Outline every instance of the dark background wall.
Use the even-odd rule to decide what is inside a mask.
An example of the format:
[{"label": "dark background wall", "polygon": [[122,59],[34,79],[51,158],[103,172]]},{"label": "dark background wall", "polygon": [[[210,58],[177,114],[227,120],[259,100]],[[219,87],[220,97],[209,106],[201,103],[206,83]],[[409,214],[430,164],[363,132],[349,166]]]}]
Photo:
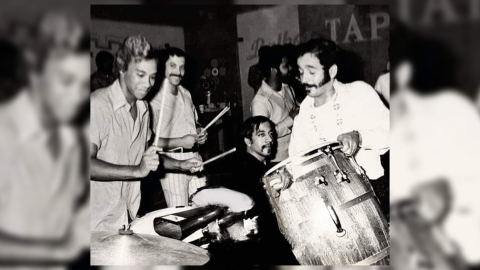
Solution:
[{"label": "dark background wall", "polygon": [[[192,20],[186,20],[184,28],[185,34],[185,51],[193,57],[191,63],[193,68],[188,70],[191,76],[189,84],[191,89],[196,88],[198,81],[202,75],[218,79],[216,88],[211,97],[211,102],[215,103],[220,102],[225,102],[227,98],[236,97],[237,99],[241,98],[239,87],[239,74],[237,61],[236,32],[236,25],[235,14],[232,9],[225,7],[226,8],[199,9]],[[226,71],[225,75],[220,75],[214,76],[210,75],[215,65],[218,69],[223,67]],[[205,103],[205,97],[198,92],[195,96]]]},{"label": "dark background wall", "polygon": [[[349,52],[346,56],[339,73],[342,73],[342,79],[346,81],[352,81],[361,78],[373,86],[378,78],[386,68],[388,60],[389,34],[390,36],[389,23],[389,7],[384,5],[341,5],[333,6],[299,6],[299,21],[301,40],[304,41],[317,37],[322,37],[329,38],[336,41],[338,45]],[[372,21],[371,17],[376,17],[378,31],[375,31],[376,27],[372,25]],[[335,33],[332,33],[332,20],[336,20],[335,24],[336,29]]]}]

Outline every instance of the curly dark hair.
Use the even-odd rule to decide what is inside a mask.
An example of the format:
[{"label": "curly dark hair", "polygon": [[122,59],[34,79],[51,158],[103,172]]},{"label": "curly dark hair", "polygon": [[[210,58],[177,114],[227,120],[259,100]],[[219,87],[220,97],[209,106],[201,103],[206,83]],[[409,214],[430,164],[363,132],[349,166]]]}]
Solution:
[{"label": "curly dark hair", "polygon": [[254,131],[258,131],[260,124],[268,122],[268,124],[269,122],[273,132],[275,132],[275,124],[268,118],[264,116],[254,116],[249,118],[244,122],[242,132],[243,138],[253,139],[252,138],[252,136]]},{"label": "curly dark hair", "polygon": [[330,67],[334,65],[338,62],[341,51],[340,47],[334,42],[328,39],[322,38],[316,38],[309,41],[298,46],[297,52],[298,58],[308,53],[310,53],[317,57],[320,63],[323,67],[324,71],[329,71]]},{"label": "curly dark hair", "polygon": [[137,62],[143,60],[158,60],[156,52],[152,45],[148,42],[146,38],[142,36],[128,36],[123,42],[116,54],[115,64],[118,71],[127,71],[128,65],[132,60]]}]

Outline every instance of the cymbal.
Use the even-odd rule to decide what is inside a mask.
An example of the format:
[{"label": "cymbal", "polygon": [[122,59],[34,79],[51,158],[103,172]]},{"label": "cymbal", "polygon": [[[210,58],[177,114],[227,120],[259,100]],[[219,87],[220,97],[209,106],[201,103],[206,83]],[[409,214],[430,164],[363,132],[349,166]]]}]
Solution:
[{"label": "cymbal", "polygon": [[119,232],[105,231],[91,232],[91,264],[94,265],[203,265],[209,261],[209,256],[207,251],[199,247],[180,241],[160,236],[141,234],[120,234]]}]

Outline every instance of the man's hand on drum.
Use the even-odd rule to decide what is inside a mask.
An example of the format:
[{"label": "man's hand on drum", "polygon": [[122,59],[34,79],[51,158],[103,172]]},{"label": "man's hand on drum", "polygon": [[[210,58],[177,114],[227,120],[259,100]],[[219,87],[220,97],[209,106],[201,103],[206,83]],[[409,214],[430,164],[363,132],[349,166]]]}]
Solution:
[{"label": "man's hand on drum", "polygon": [[274,193],[273,195],[276,197],[279,197],[280,193],[284,186],[284,179],[283,175],[279,174],[270,179],[269,181],[270,185],[273,189]]},{"label": "man's hand on drum", "polygon": [[192,173],[198,172],[203,170],[202,161],[196,158],[191,158],[191,159],[180,161],[180,166],[181,170],[185,171],[189,171]]},{"label": "man's hand on drum", "polygon": [[360,138],[360,134],[356,131],[350,131],[352,132],[345,133],[338,136],[337,140],[342,143],[342,146],[341,151],[345,153],[348,156],[353,156],[357,151],[359,147],[361,139]]}]

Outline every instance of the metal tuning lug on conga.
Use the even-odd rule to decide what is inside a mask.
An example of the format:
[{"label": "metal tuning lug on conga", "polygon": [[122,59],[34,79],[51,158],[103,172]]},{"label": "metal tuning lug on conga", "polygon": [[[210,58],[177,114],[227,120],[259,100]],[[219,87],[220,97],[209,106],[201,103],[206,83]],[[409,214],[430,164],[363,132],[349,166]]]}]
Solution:
[{"label": "metal tuning lug on conga", "polygon": [[367,180],[368,180],[368,177],[367,177],[364,169],[356,162],[354,158],[350,156],[351,157],[347,157],[347,158],[350,162],[353,167],[354,167],[356,172]]},{"label": "metal tuning lug on conga", "polygon": [[345,236],[346,232],[342,227],[339,219],[334,209],[331,205],[328,205],[327,207],[329,211],[330,216],[332,220],[337,228],[337,229],[336,233],[338,237],[342,237]]},{"label": "metal tuning lug on conga", "polygon": [[324,184],[326,187],[328,184],[328,183],[325,178],[324,176],[318,176],[314,178],[314,182],[316,186],[318,186],[322,184]]},{"label": "metal tuning lug on conga", "polygon": [[[350,179],[349,181],[348,177],[339,166],[333,153],[330,147],[331,146],[327,146],[325,150],[325,152],[330,159],[332,159],[335,169],[334,173],[335,177],[337,177],[337,182],[340,183],[345,181],[350,184]],[[340,175],[340,177],[338,177],[339,173]]]},{"label": "metal tuning lug on conga", "polygon": [[119,229],[118,231],[120,235],[133,235],[133,231],[129,229],[131,225],[129,223],[126,227],[126,225],[123,225],[123,228]]}]

